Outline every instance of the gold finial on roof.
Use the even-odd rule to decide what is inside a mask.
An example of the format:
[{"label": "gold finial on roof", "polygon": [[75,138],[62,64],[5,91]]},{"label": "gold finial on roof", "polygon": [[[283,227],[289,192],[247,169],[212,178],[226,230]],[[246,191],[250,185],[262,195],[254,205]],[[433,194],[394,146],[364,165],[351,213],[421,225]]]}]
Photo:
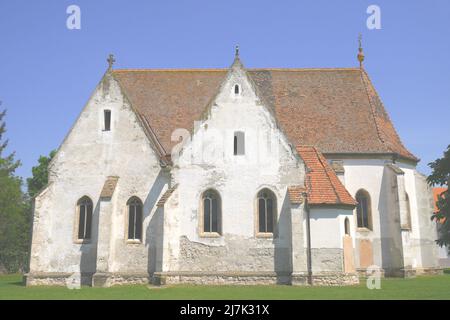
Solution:
[{"label": "gold finial on roof", "polygon": [[362,43],[362,36],[360,33],[358,39],[359,44],[358,53],[357,57],[361,67],[363,66],[363,62],[365,57],[363,52]]}]

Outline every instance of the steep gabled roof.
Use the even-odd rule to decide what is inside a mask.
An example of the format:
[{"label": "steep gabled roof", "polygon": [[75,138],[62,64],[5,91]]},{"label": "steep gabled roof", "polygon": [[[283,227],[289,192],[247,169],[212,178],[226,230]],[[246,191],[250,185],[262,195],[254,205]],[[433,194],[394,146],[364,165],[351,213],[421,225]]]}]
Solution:
[{"label": "steep gabled roof", "polygon": [[[293,145],[314,145],[325,154],[395,154],[414,161],[418,161],[403,145],[364,69],[356,68],[344,68],[340,69],[246,69],[263,101],[274,114],[279,125]],[[184,70],[113,70],[113,75],[118,81],[135,109],[146,121],[167,153],[177,142],[171,140],[171,133],[178,128],[183,128],[192,131],[195,120],[200,120],[206,107],[217,93],[229,69],[218,69]]]},{"label": "steep gabled roof", "polygon": [[343,185],[333,170],[324,157],[315,147],[305,146],[297,146],[297,151],[304,161],[307,167],[306,184],[308,204],[312,206],[321,205],[332,205],[355,206],[356,202]]}]

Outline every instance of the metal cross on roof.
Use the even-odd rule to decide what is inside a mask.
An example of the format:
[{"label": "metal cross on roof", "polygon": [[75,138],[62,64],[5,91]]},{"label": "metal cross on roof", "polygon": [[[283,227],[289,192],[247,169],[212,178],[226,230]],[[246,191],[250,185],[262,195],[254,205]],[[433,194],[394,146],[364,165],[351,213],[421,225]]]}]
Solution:
[{"label": "metal cross on roof", "polygon": [[115,61],[116,61],[113,54],[109,54],[109,58],[108,56],[107,60],[109,67],[109,69],[112,69],[112,67]]}]

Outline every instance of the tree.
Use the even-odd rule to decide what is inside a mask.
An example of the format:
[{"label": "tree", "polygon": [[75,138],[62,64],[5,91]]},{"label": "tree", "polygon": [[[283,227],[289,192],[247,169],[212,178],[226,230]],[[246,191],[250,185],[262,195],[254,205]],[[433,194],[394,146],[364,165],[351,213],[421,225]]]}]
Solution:
[{"label": "tree", "polygon": [[50,162],[54,156],[56,152],[55,150],[50,152],[48,157],[44,156],[40,156],[38,160],[38,165],[32,168],[32,177],[27,179],[28,195],[33,198],[47,185],[48,181],[48,166]]},{"label": "tree", "polygon": [[30,217],[26,197],[21,190],[22,182],[22,178],[15,176],[15,171],[21,164],[19,160],[15,160],[15,152],[8,155],[4,155],[9,140],[2,140],[6,130],[6,125],[4,118],[6,114],[6,109],[0,113],[0,266],[11,272],[15,272],[24,269],[27,263],[28,253]]},{"label": "tree", "polygon": [[449,189],[450,185],[450,145],[449,145],[442,158],[436,160],[428,164],[432,170],[432,174],[427,179],[428,183],[433,186],[436,185],[447,185],[447,190],[439,195],[436,205],[439,211],[431,217],[438,222],[438,238],[436,241],[439,246],[450,245],[450,193]]}]

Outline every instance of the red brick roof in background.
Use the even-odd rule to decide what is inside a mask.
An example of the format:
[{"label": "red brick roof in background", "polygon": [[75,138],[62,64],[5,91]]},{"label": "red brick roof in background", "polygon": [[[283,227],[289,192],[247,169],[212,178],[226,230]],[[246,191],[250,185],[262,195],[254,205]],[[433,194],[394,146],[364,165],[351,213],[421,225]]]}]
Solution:
[{"label": "red brick roof in background", "polygon": [[336,205],[355,206],[357,203],[346,189],[324,157],[315,147],[305,146],[298,146],[297,150],[299,154],[304,161],[308,171],[306,179],[307,197],[309,205]]},{"label": "red brick roof in background", "polygon": [[436,205],[437,200],[439,195],[447,190],[447,188],[443,187],[437,187],[433,188],[433,198],[434,212],[438,212],[438,209]]},{"label": "red brick roof in background", "polygon": [[[337,68],[333,69],[246,69],[265,105],[272,110],[281,128],[293,145],[314,145],[325,154],[334,153],[355,154],[396,154],[414,161],[419,160],[404,147],[391,122],[383,105],[365,71],[359,68]],[[228,69],[193,69],[189,70],[114,70],[113,75],[136,110],[147,121],[167,154],[177,142],[171,140],[171,133],[178,128],[183,128],[192,131],[195,120],[201,120],[203,113],[218,91],[227,74]]]},{"label": "red brick roof in background", "polygon": [[302,186],[289,186],[288,189],[288,193],[291,203],[296,204],[302,204],[303,202],[303,194],[307,192],[306,188]]}]

